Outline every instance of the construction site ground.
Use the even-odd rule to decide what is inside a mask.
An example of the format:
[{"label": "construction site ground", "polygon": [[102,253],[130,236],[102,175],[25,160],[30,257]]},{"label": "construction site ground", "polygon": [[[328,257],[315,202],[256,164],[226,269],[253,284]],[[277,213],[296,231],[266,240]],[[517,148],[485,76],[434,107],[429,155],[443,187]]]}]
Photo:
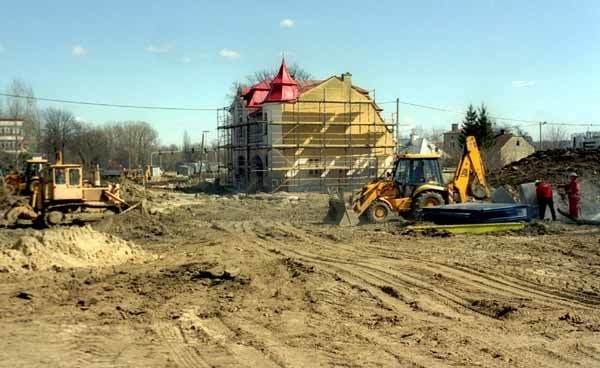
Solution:
[{"label": "construction site ground", "polygon": [[40,230],[26,228],[0,229],[0,367],[434,367],[457,366],[506,367],[600,367],[600,234],[597,228],[560,224],[531,226],[519,233],[449,236],[433,232],[426,236],[407,232],[400,222],[344,228],[321,223],[327,208],[327,196],[321,194],[230,196],[154,192],[144,206],[146,214],[134,211],[82,227],[63,227]]}]

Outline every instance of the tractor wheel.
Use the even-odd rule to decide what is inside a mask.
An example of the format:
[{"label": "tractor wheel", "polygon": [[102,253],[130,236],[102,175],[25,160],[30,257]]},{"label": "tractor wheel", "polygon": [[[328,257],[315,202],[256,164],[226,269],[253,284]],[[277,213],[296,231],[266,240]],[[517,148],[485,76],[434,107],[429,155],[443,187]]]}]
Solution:
[{"label": "tractor wheel", "polygon": [[413,219],[419,221],[423,220],[423,213],[422,209],[426,207],[432,207],[444,204],[445,203],[444,199],[441,194],[436,192],[430,191],[425,191],[427,192],[420,193],[414,201],[413,208]]},{"label": "tractor wheel", "polygon": [[62,223],[65,217],[64,213],[59,211],[51,211],[47,213],[46,214],[44,218],[44,219],[47,226],[54,226],[58,225]]},{"label": "tractor wheel", "polygon": [[415,203],[417,209],[421,209],[427,207],[439,206],[445,203],[444,199],[441,194],[436,192],[431,191],[427,191],[422,193],[416,198]]},{"label": "tractor wheel", "polygon": [[367,217],[371,223],[381,223],[386,222],[392,213],[392,211],[388,204],[382,201],[376,201],[371,204],[367,210]]}]

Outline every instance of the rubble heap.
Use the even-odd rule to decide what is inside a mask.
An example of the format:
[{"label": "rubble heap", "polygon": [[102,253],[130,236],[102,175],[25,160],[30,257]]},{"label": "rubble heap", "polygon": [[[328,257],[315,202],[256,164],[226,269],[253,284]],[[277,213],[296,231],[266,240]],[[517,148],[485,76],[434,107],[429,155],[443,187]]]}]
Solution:
[{"label": "rubble heap", "polygon": [[595,186],[600,185],[600,149],[593,150],[571,149],[555,149],[553,150],[538,151],[527,157],[507,165],[501,169],[489,174],[488,178],[491,185],[495,187],[502,185],[507,185],[516,186],[523,183],[535,181],[537,179],[542,179],[552,184],[566,183],[568,180],[568,174],[571,170],[577,172],[582,182],[584,181]]}]

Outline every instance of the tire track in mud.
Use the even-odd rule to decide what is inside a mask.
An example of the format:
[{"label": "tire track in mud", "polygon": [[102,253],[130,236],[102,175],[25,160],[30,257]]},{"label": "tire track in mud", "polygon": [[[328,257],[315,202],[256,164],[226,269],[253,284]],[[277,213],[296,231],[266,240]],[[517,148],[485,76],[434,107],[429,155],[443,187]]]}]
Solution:
[{"label": "tire track in mud", "polygon": [[[463,313],[457,312],[439,303],[429,310],[421,307],[413,308],[407,296],[392,296],[381,290],[382,282],[386,285],[396,285],[396,291],[401,290],[395,282],[390,282],[390,276],[394,277],[387,272],[382,272],[384,276],[372,275],[364,271],[365,266],[352,261],[330,258],[322,256],[316,256],[296,250],[290,250],[287,243],[269,237],[270,243],[257,239],[249,240],[267,251],[272,251],[270,245],[276,245],[281,246],[277,250],[286,256],[296,258],[303,261],[323,266],[330,272],[336,270],[344,275],[343,280],[347,283],[366,290],[377,300],[384,301],[399,313],[410,314],[415,317],[415,312],[425,313],[430,318],[414,318],[419,322],[425,325],[432,324],[431,317],[457,321],[461,323],[471,322],[476,324],[476,320]],[[425,347],[426,353],[412,348],[408,357],[398,355],[392,352],[397,349],[406,348],[405,346],[384,349],[405,366],[409,362],[412,366],[419,367],[425,366],[427,367],[448,366],[431,356],[431,351]],[[487,350],[494,350],[516,362],[516,357],[513,352],[499,347],[495,341],[481,338],[476,338],[470,333],[469,337]],[[379,346],[391,346],[389,337],[373,335],[372,340]],[[467,308],[461,303],[457,303],[477,316],[481,316],[496,321],[487,314],[472,308]],[[246,225],[242,225],[234,233],[244,232],[256,234],[255,229],[248,229]],[[529,355],[527,367],[532,363],[543,366],[543,360],[537,361],[536,357]],[[359,275],[353,268],[364,269]],[[448,314],[441,313],[440,310],[445,310]],[[405,285],[411,285],[404,280]],[[558,367],[564,367],[561,363]]]},{"label": "tire track in mud", "polygon": [[[352,261],[315,255],[295,250],[290,250],[288,243],[269,237],[260,236],[255,229],[247,227],[248,223],[236,224],[233,234],[246,233],[256,235],[259,239],[242,238],[253,243],[268,252],[272,252],[272,244],[280,247],[275,249],[286,256],[322,266],[321,269],[336,276],[340,273],[344,275],[342,280],[350,285],[367,291],[370,295],[403,315],[410,315],[418,322],[424,325],[432,324],[431,318],[439,318],[465,323],[470,321],[476,323],[474,316],[481,316],[489,320],[490,315],[458,303],[462,307],[472,312],[472,316],[454,310],[441,303],[437,303],[433,300],[434,305],[427,309],[428,305],[420,305],[416,307],[411,298],[401,294],[403,290],[394,282],[390,282],[390,276],[397,281],[402,281],[402,286],[409,285],[413,290],[415,286],[405,280],[399,280],[389,273],[382,270],[383,275],[373,275],[364,270],[369,268]],[[413,348],[406,357],[393,352],[399,349],[406,349],[406,347],[398,344],[393,347],[388,336],[380,336],[373,331],[370,336],[377,346],[389,346],[383,350],[390,354],[400,363],[416,367],[429,367],[448,366],[446,364],[431,355],[431,351],[427,346],[425,349]],[[499,348],[495,342],[469,336],[481,346],[488,350],[494,350],[515,361],[516,358],[512,352]],[[393,296],[382,290],[382,286],[395,285],[398,295]],[[543,361],[536,361],[535,357],[529,356],[528,364],[534,362],[541,365]],[[424,318],[415,318],[415,313],[423,313],[428,316]],[[420,301],[423,301],[423,295],[417,291],[413,291],[416,295],[420,295]],[[361,273],[354,272],[354,268],[363,269]],[[337,269],[337,273],[331,271]],[[282,231],[281,227],[276,229]],[[268,242],[262,239],[268,239]]]},{"label": "tire track in mud", "polygon": [[[445,306],[444,300],[454,304],[454,318],[451,312],[441,316],[447,318],[458,319],[463,323],[468,314],[464,314],[464,310],[468,310],[473,313],[472,317],[480,315],[497,321],[498,316],[494,316],[472,307],[469,301],[449,291],[430,287],[431,280],[422,280],[423,274],[392,272],[377,265],[373,271],[372,262],[365,261],[361,262],[342,256],[338,258],[329,257],[295,249],[290,249],[290,242],[281,241],[270,235],[273,230],[279,231],[285,237],[287,233],[300,243],[305,242],[318,247],[319,251],[324,250],[332,250],[338,257],[340,248],[340,243],[328,244],[321,238],[316,242],[294,228],[291,232],[285,228],[287,224],[280,224],[264,229],[257,228],[256,223],[249,222],[237,227],[239,231],[254,235],[257,239],[244,238],[267,251],[275,250],[288,257],[295,257],[306,262],[321,265],[328,271],[337,270],[344,274],[344,278],[347,283],[365,287],[375,299],[387,299],[388,303],[396,308],[406,303],[406,296],[400,296],[395,300],[385,297],[385,293],[379,289],[380,281],[392,285],[407,285],[417,289],[416,294],[422,295],[419,290],[425,290],[432,294],[434,306],[433,310],[420,309],[432,317],[440,317],[439,309]],[[550,366],[562,367],[566,365],[576,365],[576,362],[556,355],[556,353],[542,346],[532,346],[534,350],[526,352],[525,367],[533,364],[546,366],[551,362]],[[489,338],[489,331],[481,325],[482,329],[479,338],[473,339],[486,350],[494,350],[511,359],[511,366],[519,365],[518,361],[523,359],[523,352],[516,353],[512,347],[500,348],[504,344]],[[490,280],[484,275],[483,279],[495,289],[509,296],[516,297],[526,296],[531,297],[532,293],[519,287],[497,285],[494,279]],[[551,294],[541,293],[547,304],[553,306],[560,304],[581,307],[580,303],[575,303],[570,299]],[[388,258],[379,254],[362,254],[354,249],[346,250],[353,256],[362,260],[375,257]],[[407,257],[413,261],[427,263],[434,268],[438,265],[429,261],[413,257]],[[441,302],[436,302],[436,296],[442,296]],[[461,278],[465,271],[452,269],[460,273]],[[426,360],[427,364],[431,365],[431,360]],[[261,234],[264,230],[268,236]],[[460,278],[454,281],[461,282]],[[584,305],[590,309],[595,308]],[[431,268],[425,271],[431,272]],[[398,301],[404,302],[399,305]]]},{"label": "tire track in mud", "polygon": [[195,348],[189,345],[180,329],[174,324],[169,322],[159,321],[153,325],[153,329],[160,338],[160,340],[168,350],[170,358],[181,368],[194,368],[196,367],[211,368],[211,366]]},{"label": "tire track in mud", "polygon": [[[431,358],[430,351],[423,351],[412,349],[408,356],[403,356],[396,351],[406,346],[400,344],[394,344],[390,343],[389,335],[383,336],[372,329],[368,334],[368,339],[380,349],[391,357],[399,364],[403,366],[418,368],[431,367],[443,367],[447,365]],[[392,296],[381,290],[380,283],[367,283],[360,277],[355,278],[349,274],[341,281],[347,284],[351,287],[368,292],[370,296],[390,310],[395,310],[401,313],[414,313],[415,311],[408,305],[397,298]],[[248,222],[234,222],[222,227],[222,230],[228,232],[231,237],[243,241],[253,243],[266,255],[273,256],[273,250],[268,241],[262,240],[268,238],[248,227]],[[266,345],[268,350],[282,361],[281,366],[296,366],[285,357],[287,355],[283,349],[280,354],[273,350],[273,345],[268,343],[268,338]],[[247,331],[251,330],[248,323],[238,323],[237,326]],[[253,332],[253,336],[265,343],[264,334],[260,336]],[[424,325],[431,321],[427,318],[419,319]],[[256,238],[243,237],[242,233],[251,234]],[[326,271],[336,278],[340,277],[335,272]],[[269,238],[269,240],[281,245],[281,243]],[[254,324],[254,328],[260,327]],[[293,253],[288,255],[294,257]],[[259,328],[268,331],[263,327]]]},{"label": "tire track in mud", "polygon": [[[457,321],[462,324],[472,321],[470,333],[466,335],[458,329],[452,329],[451,337],[461,336],[470,338],[481,351],[494,351],[512,362],[510,366],[529,366],[533,365],[562,367],[573,364],[573,361],[566,361],[551,351],[538,344],[533,344],[525,351],[511,347],[510,339],[498,340],[492,336],[503,336],[501,332],[489,335],[489,328],[494,328],[494,322],[490,326],[488,321],[498,321],[500,330],[503,323],[498,317],[472,307],[469,300],[451,290],[441,289],[431,286],[432,279],[424,279],[422,273],[390,271],[391,267],[380,264],[382,259],[402,260],[408,262],[424,263],[423,270],[430,274],[438,265],[430,261],[414,257],[390,257],[379,253],[373,254],[319,237],[316,240],[306,235],[304,231],[286,223],[270,223],[246,221],[234,224],[228,229],[224,229],[239,240],[255,244],[266,252],[276,253],[320,266],[321,270],[334,276],[343,275],[340,281],[365,290],[375,299],[383,302],[397,312],[411,315],[414,321],[426,325],[433,323],[431,317]],[[484,275],[483,280],[492,286],[496,292],[513,297],[522,297],[524,292],[530,298],[535,295],[516,287],[498,285],[496,280],[488,280]],[[415,357],[410,364],[417,366],[431,366],[432,359],[431,355],[413,347],[410,351],[410,355]],[[581,308],[580,304],[552,294],[544,295],[546,303],[553,306],[560,303]],[[382,284],[396,286],[397,295],[393,297],[381,289]],[[420,295],[419,302],[427,301],[411,309],[411,295]],[[455,281],[462,282],[464,271],[440,264],[457,272]],[[376,339],[378,345],[390,344],[389,336],[381,336]],[[310,249],[301,249],[302,242],[315,247]],[[473,351],[471,346],[471,350],[465,350],[465,355],[469,356]],[[331,252],[335,257],[327,256],[325,252]],[[476,279],[473,284],[481,288]],[[479,320],[477,316],[484,317],[486,321]],[[379,259],[379,264],[374,264],[375,259]],[[427,317],[417,315],[424,312]],[[485,359],[496,359],[491,355]],[[406,350],[406,345],[398,347]],[[476,331],[476,337],[472,334]]]},{"label": "tire track in mud", "polygon": [[225,367],[253,367],[280,368],[280,365],[258,350],[250,346],[238,343],[234,332],[220,318],[214,317],[205,319],[197,317],[193,312],[189,311],[182,314],[181,321],[173,322],[160,321],[154,325],[154,329],[168,348],[170,355],[177,365],[184,368],[204,367],[208,368]]},{"label": "tire track in mud", "polygon": [[[333,243],[321,237],[315,237],[319,240],[312,239],[312,235],[301,232],[296,227],[290,226],[293,235],[321,248],[325,245],[331,250],[337,253],[343,248],[354,257],[364,258],[372,256],[406,262],[408,260],[418,263],[410,263],[410,267],[421,267],[430,272],[440,272],[439,268],[443,268],[444,272],[452,274],[454,280],[460,283],[467,283],[474,286],[490,288],[509,296],[532,299],[553,306],[559,305],[567,307],[575,307],[596,310],[600,308],[600,298],[591,296],[581,293],[570,293],[548,288],[534,283],[507,275],[500,275],[486,274],[462,265],[454,266],[421,258],[408,254],[397,255],[397,250],[395,255],[390,255],[391,249],[371,245],[367,245],[362,248],[350,248],[346,245],[341,243]],[[365,252],[363,248],[374,248],[385,254]],[[410,276],[418,278],[423,275],[411,273]],[[426,282],[431,280],[420,280]]]},{"label": "tire track in mud", "polygon": [[[362,248],[370,248],[383,253],[373,253],[363,252],[364,255],[377,256],[387,258],[394,260],[411,260],[416,261],[430,268],[435,267],[441,267],[451,272],[455,272],[460,279],[473,279],[481,284],[494,285],[503,285],[509,288],[520,290],[520,292],[534,294],[544,298],[557,300],[558,304],[561,302],[569,303],[565,306],[584,308],[595,310],[600,309],[600,297],[595,296],[579,292],[570,292],[558,290],[518,277],[514,275],[500,274],[492,272],[482,272],[465,265],[453,265],[445,263],[430,261],[432,260],[416,257],[411,254],[407,254],[397,255],[398,251],[394,251],[392,255],[392,249],[379,246],[366,245]],[[359,248],[355,252],[362,252]]]}]

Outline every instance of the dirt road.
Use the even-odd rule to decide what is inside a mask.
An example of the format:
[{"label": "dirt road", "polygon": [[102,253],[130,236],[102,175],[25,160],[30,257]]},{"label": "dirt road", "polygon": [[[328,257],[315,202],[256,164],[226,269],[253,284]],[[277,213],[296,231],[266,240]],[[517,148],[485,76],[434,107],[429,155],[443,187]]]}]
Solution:
[{"label": "dirt road", "polygon": [[[85,258],[81,268],[59,263],[66,259],[21,246],[23,237],[44,239],[44,234],[24,229],[0,230],[0,243],[3,254],[20,251],[19,257],[3,257],[0,272],[0,366],[17,367],[443,367],[447,366],[540,367],[600,366],[600,233],[594,228],[559,226],[533,228],[542,234],[527,233],[479,236],[430,237],[405,235],[399,224],[361,226],[349,229],[320,224],[326,208],[326,197],[318,195],[286,196],[231,197],[165,195],[150,202],[150,215],[129,214],[108,219],[84,230],[86,238],[103,239],[107,248],[117,243],[123,257],[111,257],[83,252],[73,245],[51,249]],[[82,229],[65,238],[75,243]]]}]

